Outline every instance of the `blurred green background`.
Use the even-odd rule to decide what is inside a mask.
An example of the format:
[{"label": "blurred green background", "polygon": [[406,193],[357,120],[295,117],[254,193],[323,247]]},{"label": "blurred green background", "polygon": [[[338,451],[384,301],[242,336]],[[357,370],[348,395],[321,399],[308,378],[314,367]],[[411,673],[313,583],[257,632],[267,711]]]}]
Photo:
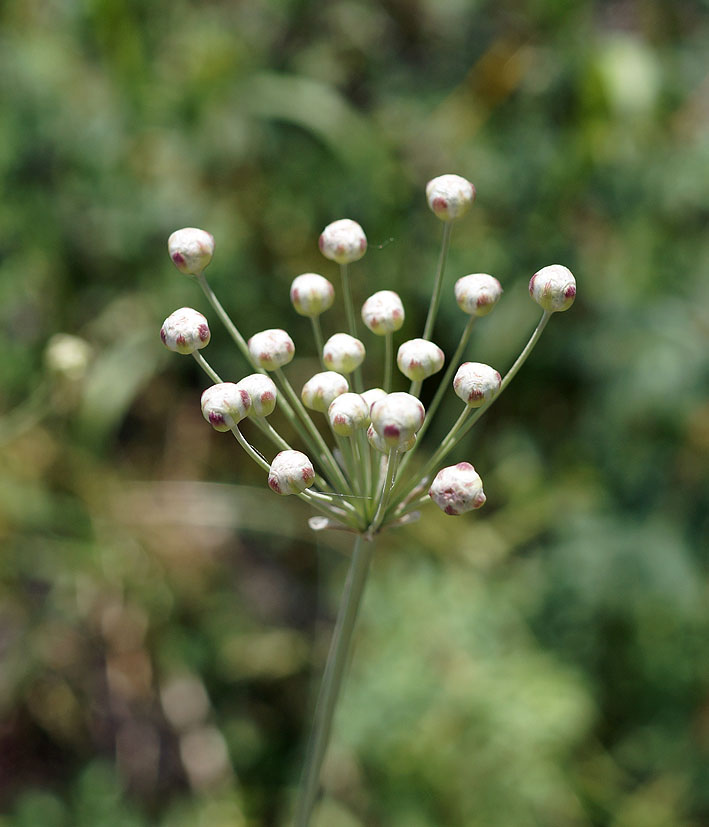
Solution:
[{"label": "blurred green background", "polygon": [[[319,827],[528,827],[698,827],[709,824],[708,500],[709,132],[708,3],[662,0],[501,0],[194,2],[183,0],[7,0],[0,8],[0,654],[0,825],[6,827],[237,827],[286,824],[307,731],[314,681],[322,666],[346,564],[347,538],[310,534],[305,504],[275,497],[236,446],[204,425],[197,403],[205,382],[193,361],[165,352],[157,335],[162,320],[178,306],[193,305],[213,320],[208,357],[220,373],[236,381],[246,368],[195,286],[175,271],[166,254],[166,236],[180,226],[206,227],[218,240],[209,280],[246,335],[266,327],[288,327],[300,354],[288,372],[296,386],[317,369],[307,323],[289,308],[288,284],[301,271],[337,275],[316,249],[322,226],[345,215],[361,222],[371,249],[354,271],[356,301],[383,287],[400,291],[408,313],[401,339],[421,334],[441,229],[422,198],[427,179],[452,171],[475,181],[479,200],[456,229],[435,340],[450,354],[466,321],[451,297],[454,278],[479,270],[497,275],[506,290],[499,307],[477,325],[467,356],[506,370],[536,323],[539,311],[526,294],[529,276],[546,263],[563,262],[576,274],[580,295],[571,311],[556,316],[520,376],[452,458],[472,460],[485,481],[486,509],[455,520],[429,508],[420,523],[380,541],[329,761]],[[81,336],[91,348],[87,369],[71,364],[47,344],[59,332]],[[459,410],[451,398],[428,437],[434,446]],[[343,324],[341,309],[322,317],[327,336]],[[381,342],[367,335],[371,364],[379,360]]]}]

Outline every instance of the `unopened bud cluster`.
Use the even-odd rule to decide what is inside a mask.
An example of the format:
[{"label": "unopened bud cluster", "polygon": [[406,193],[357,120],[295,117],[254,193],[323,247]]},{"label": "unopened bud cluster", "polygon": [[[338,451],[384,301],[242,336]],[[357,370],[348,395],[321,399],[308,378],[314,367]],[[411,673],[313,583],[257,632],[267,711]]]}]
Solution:
[{"label": "unopened bud cluster", "polygon": [[[391,289],[378,290],[367,298],[357,316],[350,297],[348,268],[367,253],[367,238],[361,226],[350,218],[333,221],[320,234],[319,247],[325,259],[339,265],[347,322],[344,330],[336,324],[325,341],[321,331],[321,319],[334,305],[336,289],[327,277],[311,271],[294,277],[290,287],[290,301],[296,313],[311,320],[316,346],[309,354],[318,358],[322,367],[295,391],[283,369],[294,359],[296,346],[288,332],[279,326],[254,333],[246,340],[227,316],[227,328],[248,366],[239,382],[222,382],[201,353],[212,338],[208,322],[201,312],[185,306],[171,314],[162,325],[161,338],[167,349],[194,357],[213,381],[200,398],[203,417],[219,432],[231,431],[250,456],[267,472],[268,485],[278,495],[298,495],[321,514],[310,523],[315,528],[338,527],[370,538],[384,527],[410,521],[427,500],[434,502],[446,515],[458,515],[481,507],[485,501],[481,477],[470,462],[463,460],[441,468],[442,460],[457,447],[469,429],[505,388],[529,354],[552,314],[569,309],[577,290],[573,274],[563,265],[544,266],[530,278],[529,293],[544,312],[525,349],[504,377],[493,366],[464,359],[472,324],[491,313],[504,294],[498,278],[484,272],[458,276],[450,292],[463,315],[460,345],[449,361],[435,340],[435,323],[451,229],[471,209],[477,195],[474,185],[460,175],[445,174],[431,180],[425,189],[429,209],[445,224],[442,251],[424,334],[418,337],[409,324],[396,350],[393,338],[408,322],[401,297]],[[222,319],[226,316],[207,283],[204,272],[214,253],[214,237],[201,229],[187,228],[173,232],[168,241],[169,256],[179,271],[195,278]],[[444,438],[431,447],[432,456],[415,464],[413,457],[444,395],[463,403],[458,417]],[[441,373],[441,383],[427,411],[419,398],[422,383]],[[252,431],[262,442],[269,439],[278,450],[270,461],[246,439]],[[284,416],[305,451],[291,447],[276,429]],[[375,355],[368,366],[365,361],[368,347]],[[276,412],[276,427],[265,419]],[[380,339],[366,342],[367,331]],[[358,330],[357,317],[365,327]]]}]

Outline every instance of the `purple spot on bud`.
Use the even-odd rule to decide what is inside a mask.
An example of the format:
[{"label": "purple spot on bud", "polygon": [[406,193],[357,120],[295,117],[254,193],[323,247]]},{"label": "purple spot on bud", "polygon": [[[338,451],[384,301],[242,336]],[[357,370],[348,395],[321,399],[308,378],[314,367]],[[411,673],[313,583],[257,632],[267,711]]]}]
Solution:
[{"label": "purple spot on bud", "polygon": [[240,394],[242,402],[244,408],[249,408],[251,404],[251,399],[249,393],[245,390],[241,388]]},{"label": "purple spot on bud", "polygon": [[488,305],[491,301],[490,297],[486,293],[477,298],[476,303],[476,307],[480,307]]},{"label": "purple spot on bud", "polygon": [[346,420],[344,415],[342,414],[336,414],[334,418],[334,424],[346,424]]},{"label": "purple spot on bud", "polygon": [[275,398],[274,397],[273,393],[270,391],[267,391],[263,392],[260,398],[262,403],[266,403],[271,401]]},{"label": "purple spot on bud", "polygon": [[167,338],[165,330],[161,328],[160,335],[161,339],[164,345],[166,342]]},{"label": "purple spot on bud", "polygon": [[276,477],[268,477],[268,483],[269,487],[276,493],[281,494],[280,487],[278,481]]},{"label": "purple spot on bud", "polygon": [[261,352],[259,355],[259,361],[266,362],[270,362],[271,360],[271,354],[268,352]]},{"label": "purple spot on bud", "polygon": [[209,421],[213,426],[226,424],[224,418],[222,414],[212,410],[209,414]]},{"label": "purple spot on bud", "polygon": [[300,300],[299,291],[297,288],[293,289],[291,298],[294,302],[298,302]]},{"label": "purple spot on bud", "polygon": [[364,252],[366,249],[367,244],[366,240],[363,238],[361,239],[360,240],[360,251]]},{"label": "purple spot on bud", "polygon": [[572,285],[569,285],[566,289],[564,293],[565,298],[568,299],[575,297],[576,293],[576,287]]},{"label": "purple spot on bud", "polygon": [[393,425],[387,425],[384,429],[384,437],[394,438],[395,439],[400,436],[400,430],[397,426]]},{"label": "purple spot on bud", "polygon": [[198,328],[198,334],[201,342],[203,342],[209,339],[210,334],[208,326],[205,324],[200,324]]},{"label": "purple spot on bud", "polygon": [[447,515],[454,516],[458,516],[458,513],[454,506],[450,505],[447,505],[444,510],[444,511]]},{"label": "purple spot on bud", "polygon": [[463,471],[474,470],[472,465],[468,462],[466,461],[462,461],[456,465],[456,468],[461,471]]},{"label": "purple spot on bud", "polygon": [[172,258],[173,262],[177,265],[181,265],[185,263],[185,259],[183,255],[179,252],[175,252],[172,256]]},{"label": "purple spot on bud", "polygon": [[530,280],[529,285],[529,289],[530,295],[533,295],[534,289],[534,285],[537,274],[534,274]]},{"label": "purple spot on bud", "polygon": [[482,390],[474,389],[468,394],[468,401],[476,401],[481,399],[484,397],[484,393]]},{"label": "purple spot on bud", "polygon": [[434,211],[444,211],[448,208],[448,203],[446,199],[441,196],[434,198],[432,204]]},{"label": "purple spot on bud", "polygon": [[324,236],[321,234],[319,238],[318,245],[320,250],[323,251],[325,243],[324,240]]},{"label": "purple spot on bud", "polygon": [[176,338],[176,344],[180,346],[184,346],[186,344],[186,340],[184,335],[183,334],[179,334]]},{"label": "purple spot on bud", "polygon": [[302,471],[302,477],[303,481],[307,483],[314,478],[314,472],[312,468],[305,466]]},{"label": "purple spot on bud", "polygon": [[289,341],[288,341],[285,346],[286,352],[289,353],[293,352],[294,348],[294,345]]}]

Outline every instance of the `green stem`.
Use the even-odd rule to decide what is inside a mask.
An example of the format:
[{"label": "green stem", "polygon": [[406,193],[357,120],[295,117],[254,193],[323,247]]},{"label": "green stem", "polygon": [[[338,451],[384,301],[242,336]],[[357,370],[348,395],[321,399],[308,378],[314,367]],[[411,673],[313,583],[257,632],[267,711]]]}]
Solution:
[{"label": "green stem", "polygon": [[[350,335],[357,339],[357,324],[351,292],[348,264],[340,264],[340,269],[343,292],[343,296],[347,321]],[[358,365],[354,372],[354,378],[355,392],[362,393],[364,388],[361,369]]]},{"label": "green stem", "polygon": [[212,368],[204,357],[197,351],[193,351],[192,354],[193,358],[202,369],[210,378],[214,383],[219,384],[223,381],[219,376]]},{"label": "green stem", "polygon": [[431,339],[440,300],[443,276],[447,257],[450,246],[450,243],[453,221],[445,221],[444,226],[441,247],[431,300],[422,338],[427,340]]},{"label": "green stem", "polygon": [[316,706],[314,722],[307,750],[305,765],[298,797],[294,823],[295,827],[308,827],[319,788],[321,770],[328,744],[337,703],[352,645],[353,633],[367,578],[373,551],[373,543],[365,542],[361,534],[355,540],[352,556]]},{"label": "green stem", "polygon": [[383,388],[386,393],[390,393],[391,389],[393,365],[393,333],[388,331],[385,335],[385,350],[384,377]]},{"label": "green stem", "polygon": [[323,339],[322,329],[319,316],[311,316],[311,322],[315,344],[319,360],[324,370],[328,370],[323,359],[324,340]]},{"label": "green stem", "polygon": [[396,468],[398,464],[398,459],[400,455],[397,449],[390,449],[387,459],[387,464],[385,480],[381,493],[378,507],[374,518],[369,528],[369,535],[373,536],[381,525],[388,505]]}]

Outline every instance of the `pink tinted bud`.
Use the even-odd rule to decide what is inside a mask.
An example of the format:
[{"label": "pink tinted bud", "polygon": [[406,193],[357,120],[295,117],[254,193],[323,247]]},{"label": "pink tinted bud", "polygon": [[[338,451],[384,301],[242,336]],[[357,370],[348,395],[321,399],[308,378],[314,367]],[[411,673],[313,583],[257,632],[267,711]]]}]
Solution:
[{"label": "pink tinted bud", "polygon": [[413,381],[421,381],[441,370],[445,360],[444,352],[434,343],[424,339],[418,338],[405,342],[399,347],[397,355],[397,364],[401,372],[409,379]]},{"label": "pink tinted bud", "polygon": [[438,218],[444,221],[450,221],[461,217],[468,211],[474,200],[476,193],[474,185],[461,176],[452,174],[446,174],[430,180],[426,187],[426,196],[430,208]]},{"label": "pink tinted bud", "polygon": [[467,314],[480,317],[489,313],[497,303],[503,291],[499,281],[491,275],[480,273],[467,275],[457,280],[454,288],[456,301],[461,310]]},{"label": "pink tinted bud", "polygon": [[375,293],[366,300],[361,311],[361,316],[364,323],[370,331],[377,335],[383,335],[397,331],[403,326],[405,315],[403,305],[400,298],[396,292],[388,290],[383,290]]},{"label": "pink tinted bud", "polygon": [[481,479],[471,464],[467,462],[461,462],[455,465],[444,468],[438,472],[431,485],[429,492],[430,497],[443,512],[449,515],[459,515],[471,510],[480,508],[486,501]]},{"label": "pink tinted bud", "polygon": [[293,281],[290,290],[290,298],[296,312],[303,316],[316,317],[331,307],[334,300],[334,289],[331,283],[322,276],[314,273],[306,273],[296,277]]},{"label": "pink tinted bud", "polygon": [[203,230],[195,228],[183,228],[172,233],[168,240],[168,251],[171,259],[179,271],[188,275],[200,275],[210,262],[214,252],[215,244],[213,236],[209,233]]},{"label": "pink tinted bud", "polygon": [[276,455],[270,467],[268,482],[269,487],[276,493],[284,496],[299,493],[310,487],[314,481],[314,468],[308,457],[304,453],[294,450],[285,450]]},{"label": "pink tinted bud", "polygon": [[248,346],[253,362],[267,371],[272,371],[287,364],[293,359],[295,351],[294,343],[286,331],[281,329],[267,329],[252,336],[248,341]]},{"label": "pink tinted bud", "polygon": [[459,367],[454,378],[453,385],[456,395],[468,406],[474,408],[479,407],[488,402],[496,395],[499,390],[501,382],[500,374],[490,366],[482,363],[472,362],[466,362]]},{"label": "pink tinted bud", "polygon": [[330,405],[335,398],[349,391],[349,385],[347,379],[339,373],[332,371],[327,371],[316,374],[306,382],[301,391],[301,399],[307,408],[326,414]]},{"label": "pink tinted bud", "polygon": [[323,350],[323,362],[328,369],[345,374],[353,372],[364,360],[366,352],[362,342],[349,334],[343,333],[337,333],[330,337],[325,343]]},{"label": "pink tinted bud", "polygon": [[371,408],[370,414],[372,425],[377,434],[382,438],[389,448],[396,448],[400,450],[407,450],[403,446],[410,441],[422,426],[425,415],[425,410],[419,399],[409,393],[397,392],[389,394],[384,398],[374,403]]},{"label": "pink tinted bud", "polygon": [[253,417],[266,417],[270,415],[275,408],[278,395],[276,385],[269,377],[262,374],[255,373],[245,377],[236,384],[237,388],[245,390],[249,394],[251,401],[251,407],[248,416]]},{"label": "pink tinted bud", "polygon": [[326,226],[319,238],[319,247],[323,255],[327,258],[341,264],[351,263],[363,257],[367,248],[367,239],[361,226],[355,221],[348,219],[340,219]]},{"label": "pink tinted bud", "polygon": [[190,354],[205,347],[210,342],[210,332],[206,318],[199,312],[191,308],[184,307],[175,311],[164,321],[160,333],[162,342],[169,350],[183,354]]},{"label": "pink tinted bud", "polygon": [[249,414],[251,406],[251,400],[247,391],[233,383],[220,383],[207,388],[201,396],[201,407],[203,416],[217,431],[225,432],[234,427]]},{"label": "pink tinted bud", "polygon": [[361,395],[365,401],[370,411],[371,411],[371,406],[376,402],[386,397],[387,393],[381,388],[375,388],[364,391]]},{"label": "pink tinted bud", "polygon": [[[367,430],[367,440],[372,447],[379,452],[384,454],[388,454],[392,446],[389,445],[388,442],[375,431],[371,424]],[[408,452],[415,445],[417,438],[415,434],[397,446],[398,453]]]},{"label": "pink tinted bud", "polygon": [[333,431],[340,436],[351,436],[355,431],[366,427],[369,423],[369,408],[361,395],[354,393],[345,393],[333,400],[328,409],[328,417]]},{"label": "pink tinted bud", "polygon": [[576,295],[576,281],[570,270],[562,265],[555,264],[543,268],[532,276],[529,285],[529,292],[533,299],[545,310],[549,312],[558,312],[568,310],[574,302]]}]

